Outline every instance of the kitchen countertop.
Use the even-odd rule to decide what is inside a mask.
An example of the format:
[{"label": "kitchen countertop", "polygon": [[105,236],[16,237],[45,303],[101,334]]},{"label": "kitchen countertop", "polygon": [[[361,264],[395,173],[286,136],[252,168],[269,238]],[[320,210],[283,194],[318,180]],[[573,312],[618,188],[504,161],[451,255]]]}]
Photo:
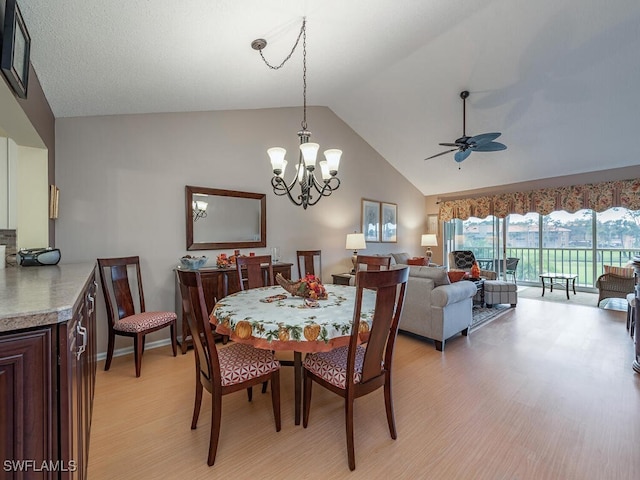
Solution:
[{"label": "kitchen countertop", "polygon": [[95,263],[60,264],[53,266],[18,267],[8,267],[0,270],[0,332],[4,332],[65,322],[72,318],[73,308],[95,267]]}]

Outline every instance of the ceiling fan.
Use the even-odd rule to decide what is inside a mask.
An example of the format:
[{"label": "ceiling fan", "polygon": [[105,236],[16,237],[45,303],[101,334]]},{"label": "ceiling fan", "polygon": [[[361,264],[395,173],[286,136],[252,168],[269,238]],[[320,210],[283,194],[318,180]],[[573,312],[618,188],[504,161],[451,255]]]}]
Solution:
[{"label": "ceiling fan", "polygon": [[480,152],[488,152],[504,150],[507,148],[504,144],[493,141],[502,134],[497,132],[480,134],[470,137],[466,136],[466,99],[469,95],[469,91],[461,91],[460,96],[463,100],[463,136],[457,139],[452,143],[438,143],[442,146],[455,147],[424,159],[427,160],[452,152],[456,152],[454,156],[455,161],[459,163],[465,160],[473,151]]}]

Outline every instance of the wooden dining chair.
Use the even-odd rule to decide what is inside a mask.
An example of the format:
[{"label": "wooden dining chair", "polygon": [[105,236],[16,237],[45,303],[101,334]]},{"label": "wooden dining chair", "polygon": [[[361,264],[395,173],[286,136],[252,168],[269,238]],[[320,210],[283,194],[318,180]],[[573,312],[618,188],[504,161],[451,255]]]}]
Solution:
[{"label": "wooden dining chair", "polygon": [[[402,310],[409,271],[408,267],[384,271],[361,271],[357,273],[357,290],[349,345],[326,352],[310,354],[305,358],[303,374],[304,381],[303,426],[307,429],[310,409],[312,381],[345,398],[345,415],[348,461],[350,470],[355,470],[354,433],[354,400],[383,387],[387,420],[392,440],[397,438],[393,406],[391,378],[393,353],[398,326]],[[360,344],[360,317],[362,305],[363,292],[365,288],[376,290],[375,315],[366,345]]]},{"label": "wooden dining chair", "polygon": [[366,265],[366,270],[369,271],[373,270],[375,271],[383,269],[383,268],[387,270],[390,268],[391,260],[391,256],[384,256],[362,255],[357,255],[356,262],[356,271],[362,270],[362,265]]},{"label": "wooden dining chair", "polygon": [[204,297],[200,272],[179,270],[178,274],[183,310],[193,336],[196,379],[195,401],[191,429],[196,429],[202,401],[203,389],[207,390],[212,396],[211,431],[208,458],[207,462],[209,466],[214,464],[218,445],[221,421],[222,396],[242,390],[247,389],[249,401],[252,401],[252,387],[271,380],[272,405],[277,433],[281,430],[280,393],[280,364],[269,350],[259,349],[247,344],[233,343],[219,349],[216,346]]},{"label": "wooden dining chair", "polygon": [[[273,274],[272,257],[269,255],[263,255],[261,256],[245,256],[236,258],[236,266],[240,290],[243,290],[273,285],[274,278]],[[262,264],[269,264],[264,275],[262,269]]]},{"label": "wooden dining chair", "polygon": [[[301,279],[308,274],[314,275],[320,277],[322,273],[321,250],[297,250],[296,254],[298,267],[298,278]],[[315,267],[316,262],[318,264],[317,275]]]},{"label": "wooden dining chair", "polygon": [[[116,335],[134,338],[134,350],[136,377],[140,377],[142,356],[143,355],[146,335],[169,326],[174,357],[177,353],[176,322],[177,316],[175,312],[163,311],[146,311],[142,284],[142,280],[139,257],[135,256],[114,258],[101,258],[97,259],[102,287],[106,305],[108,325],[108,340],[107,353],[104,370],[109,371],[112,360]],[[137,293],[137,303],[132,294],[132,286]]]}]

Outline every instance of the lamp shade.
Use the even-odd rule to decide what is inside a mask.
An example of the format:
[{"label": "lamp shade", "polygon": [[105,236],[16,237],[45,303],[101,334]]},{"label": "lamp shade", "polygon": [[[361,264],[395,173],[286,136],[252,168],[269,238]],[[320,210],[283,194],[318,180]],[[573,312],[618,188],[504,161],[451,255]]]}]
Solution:
[{"label": "lamp shade", "polygon": [[421,246],[436,246],[438,245],[437,240],[437,236],[434,234],[423,234],[421,237]]},{"label": "lamp shade", "polygon": [[354,233],[350,234],[347,234],[346,243],[346,249],[351,250],[356,250],[365,249],[366,245],[365,238],[363,233]]}]

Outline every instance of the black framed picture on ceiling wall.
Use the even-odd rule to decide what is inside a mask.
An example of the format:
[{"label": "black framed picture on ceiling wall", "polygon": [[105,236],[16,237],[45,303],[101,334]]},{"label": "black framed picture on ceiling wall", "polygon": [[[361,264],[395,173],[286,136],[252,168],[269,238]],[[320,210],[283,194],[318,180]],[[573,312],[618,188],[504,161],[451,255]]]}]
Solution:
[{"label": "black framed picture on ceiling wall", "polygon": [[0,0],[0,15],[3,15],[2,22],[0,61],[0,69],[17,96],[21,98],[27,98],[27,93],[29,70],[31,40],[23,18],[16,0]]}]

